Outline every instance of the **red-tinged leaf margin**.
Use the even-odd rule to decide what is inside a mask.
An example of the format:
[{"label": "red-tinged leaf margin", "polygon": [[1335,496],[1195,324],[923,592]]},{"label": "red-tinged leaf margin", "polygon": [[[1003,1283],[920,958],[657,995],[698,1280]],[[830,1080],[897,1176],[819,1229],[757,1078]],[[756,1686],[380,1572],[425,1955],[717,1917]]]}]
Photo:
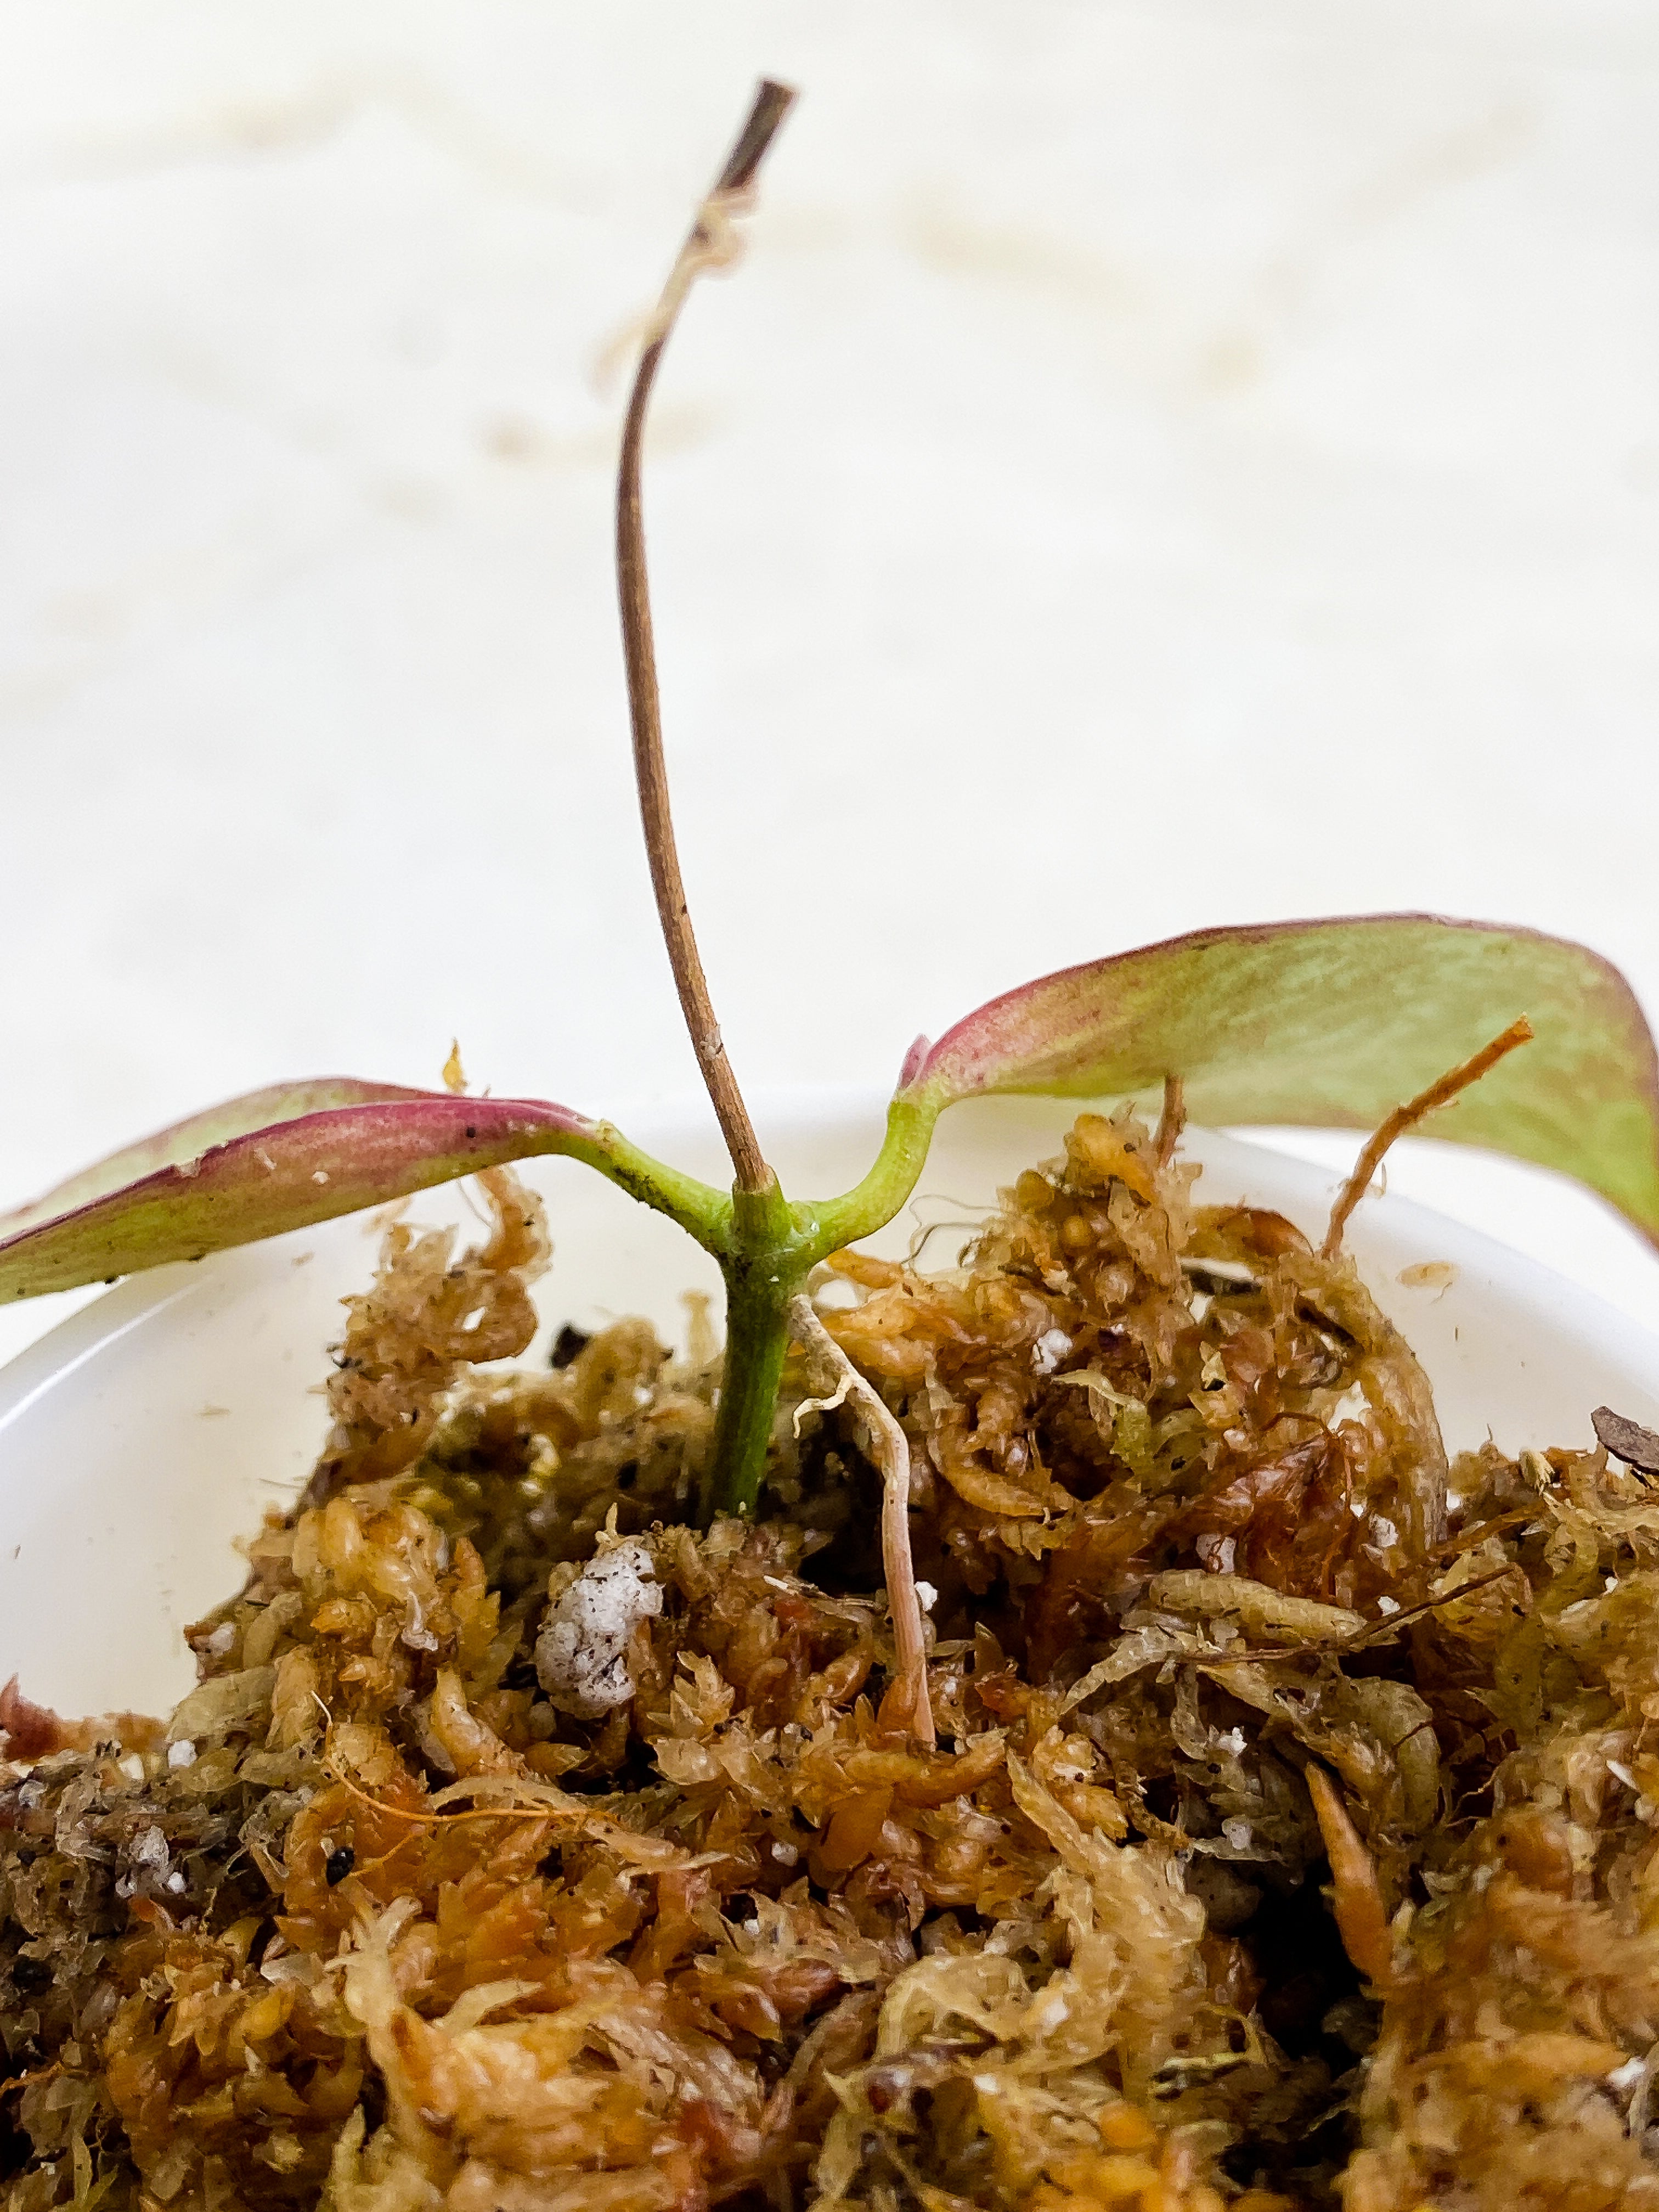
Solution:
[{"label": "red-tinged leaf margin", "polygon": [[[0,1302],[45,1293],[218,1251],[375,1206],[494,1166],[548,1152],[576,1156],[678,1220],[702,1241],[718,1243],[730,1200],[646,1158],[614,1128],[548,1102],[458,1097],[336,1079],[251,1093],[125,1150],[0,1223]],[[300,1109],[270,1120],[272,1105]]]},{"label": "red-tinged leaf margin", "polygon": [[380,1085],[353,1078],[323,1078],[270,1085],[222,1103],[134,1142],[73,1176],[23,1206],[0,1216],[0,1240],[9,1240],[22,1228],[76,1211],[165,1168],[188,1165],[210,1149],[278,1123],[337,1108],[442,1095],[404,1086]]},{"label": "red-tinged leaf margin", "polygon": [[897,1101],[927,1116],[966,1097],[1008,1093],[1104,1097],[1151,1095],[1169,1074],[1183,1079],[1188,1112],[1206,1123],[1369,1127],[1523,1013],[1537,1034],[1433,1121],[1434,1135],[1492,1148],[1571,1175],[1601,1194],[1659,1245],[1659,1062],[1643,1011],[1618,969],[1582,945],[1525,930],[1409,913],[1204,930],[1057,973],[1000,996],[955,1025],[909,1069]]}]

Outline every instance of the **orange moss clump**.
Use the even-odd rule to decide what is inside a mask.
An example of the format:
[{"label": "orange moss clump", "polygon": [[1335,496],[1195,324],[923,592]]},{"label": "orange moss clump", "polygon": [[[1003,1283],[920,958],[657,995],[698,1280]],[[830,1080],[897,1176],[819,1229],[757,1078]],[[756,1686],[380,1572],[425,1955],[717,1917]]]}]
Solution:
[{"label": "orange moss clump", "polygon": [[[1659,2206],[1650,2114],[1659,2027],[1659,1498],[1601,1453],[1445,1457],[1422,1372],[1352,1270],[1269,1212],[1208,1207],[1133,1117],[1083,1116],[1059,1162],[1023,1176],[956,1268],[941,1273],[842,1255],[818,1286],[822,1318],[906,1434],[935,1748],[906,1733],[878,1540],[881,1487],[841,1408],[807,1404],[805,1370],[787,1381],[762,1522],[690,1528],[719,1363],[672,1360],[637,1322],[562,1345],[559,1368],[503,1375],[468,1364],[525,1347],[546,1238],[537,1203],[503,1175],[489,1180],[496,1230],[477,1253],[399,1229],[348,1325],[331,1393],[337,1425],[307,1501],[252,1540],[246,1587],[191,1632],[201,1680],[163,1729],[39,1728],[0,1774],[0,2205],[131,2212],[692,2212],[725,2203],[999,2212],[1487,2212]],[[568,1693],[571,1637],[615,1616],[599,1691]]]}]

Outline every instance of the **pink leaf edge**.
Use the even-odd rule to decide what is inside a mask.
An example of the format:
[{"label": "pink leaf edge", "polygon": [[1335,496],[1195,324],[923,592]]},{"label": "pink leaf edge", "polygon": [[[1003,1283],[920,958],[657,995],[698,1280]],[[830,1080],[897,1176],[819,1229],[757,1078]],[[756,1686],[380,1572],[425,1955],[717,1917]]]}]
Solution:
[{"label": "pink leaf edge", "polygon": [[[547,1101],[470,1097],[341,1079],[330,1085],[288,1085],[234,1101],[128,1149],[0,1223],[0,1299],[18,1297],[207,1254],[373,1206],[457,1177],[540,1152],[575,1152],[594,1158],[608,1152],[605,1133],[592,1120]],[[229,1127],[253,1103],[316,1096],[355,1092],[358,1103],[328,1105],[246,1129],[179,1158],[183,1133]],[[117,1164],[127,1168],[159,1157],[166,1160],[111,1188],[97,1188]]]},{"label": "pink leaf edge", "polygon": [[1641,1006],[1618,968],[1584,945],[1525,928],[1404,912],[1205,929],[1062,970],[1000,994],[951,1026],[919,1061],[908,1055],[898,1098],[929,1111],[974,1096],[1020,1093],[1078,1097],[1149,1097],[1168,1075],[1182,1078],[1194,1115],[1216,1123],[1369,1127],[1524,1013],[1534,1022],[1534,1040],[1435,1119],[1430,1133],[1497,1149],[1571,1175],[1610,1200],[1659,1245],[1659,1060]]}]

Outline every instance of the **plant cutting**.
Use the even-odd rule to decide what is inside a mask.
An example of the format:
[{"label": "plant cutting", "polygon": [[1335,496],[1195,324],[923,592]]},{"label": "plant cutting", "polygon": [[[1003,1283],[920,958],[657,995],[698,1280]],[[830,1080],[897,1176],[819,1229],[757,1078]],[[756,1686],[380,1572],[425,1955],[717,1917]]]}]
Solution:
[{"label": "plant cutting", "polygon": [[[1060,2212],[1071,2199],[1170,2208],[1328,2202],[1337,2176],[1315,2112],[1345,2032],[1370,2065],[1352,2205],[1420,2203],[1436,2141],[1472,2128],[1462,2069],[1594,2084],[1627,2064],[1646,1997],[1601,1990],[1602,2034],[1559,1990],[1507,1981],[1491,1869],[1545,1895],[1580,1844],[1501,1775],[1549,1714],[1554,1746],[1640,1710],[1640,1684],[1607,1670],[1641,1643],[1644,1431],[1602,1453],[1480,1462],[1449,1485],[1422,1379],[1342,1260],[1341,1229],[1393,1135],[1444,1107],[1443,1133],[1573,1175],[1659,1242],[1659,1091],[1652,1039],[1628,986],[1589,950],[1523,930],[1404,915],[1205,930],[1008,991],[905,1055],[879,1153],[854,1189],[815,1201],[779,1189],[724,1051],[686,906],[670,812],[643,546],[642,434],[666,343],[697,276],[726,262],[790,93],[764,84],[645,331],[622,441],[616,547],[637,784],[659,920],[693,1046],[732,1163],[728,1192],[649,1157],[611,1124],[554,1104],[333,1079],[262,1090],[129,1147],[0,1224],[0,1294],[21,1297],[209,1254],[477,1174],[497,1227],[467,1261],[398,1230],[380,1286],[354,1307],[333,1395],[337,1434],[303,1511],[255,1547],[251,1589],[194,1636],[205,1680],[160,1736],[134,1735],[139,1798],[97,1777],[100,1743],[10,1693],[0,1713],[13,1753],[58,1759],[131,1903],[141,1950],[64,1970],[78,2006],[115,1990],[100,2071],[77,2058],[27,2089],[26,2127],[58,2155],[26,2171],[8,2211],[71,2202],[257,2203],[392,2208],[696,2203],[752,2191]],[[536,1206],[502,1171],[544,1153],[572,1155],[679,1224],[719,1262],[727,1297],[718,1384],[667,1373],[635,1340],[583,1348],[534,1402],[464,1382],[460,1322],[519,1302],[544,1247]],[[909,1200],[939,1115],[964,1098],[1014,1092],[1129,1103],[1077,1122],[1064,1161],[1008,1193],[967,1279],[935,1281],[851,1254]],[[1176,1149],[1183,1118],[1377,1128],[1316,1254],[1274,1217],[1194,1213]],[[1440,1825],[1441,1764],[1508,1634],[1584,1601],[1608,1614],[1561,1632],[1570,1680],[1522,1644],[1502,1745],[1446,1766],[1497,1809],[1474,1833]],[[1262,2025],[1257,1953],[1316,1942],[1318,1865],[1333,1878],[1349,2029]],[[878,1489],[884,1607],[805,1574],[836,1483]],[[198,1875],[235,1844],[282,1900],[276,1952],[237,1959]],[[15,1960],[52,1973],[55,1910],[15,1870]],[[1595,2117],[1589,2089],[1527,2152],[1553,2176]],[[234,2074],[250,2052],[295,2104],[259,2109],[258,2164]],[[502,1498],[531,1480],[524,1437],[551,1437],[553,1521]],[[464,1972],[449,1954],[445,1883],[494,1930]],[[197,1974],[218,2010],[161,2014],[143,1976]],[[1453,1937],[1468,1980],[1508,2028],[1452,2030]],[[1433,1879],[1455,1902],[1414,1954],[1397,1916]],[[697,1536],[667,1512],[650,1454],[698,1484]],[[1381,2110],[1413,2066],[1431,2084],[1417,2131]],[[865,1295],[848,1312],[820,1312],[811,1293],[828,1267]],[[1296,1923],[1245,1940],[1279,1882]],[[161,2055],[194,2039],[210,2079],[188,2081]],[[652,1401],[650,1437],[616,1391],[618,1374]],[[575,2057],[596,2037],[623,2103]],[[43,1799],[16,1798],[11,1828],[33,1836]],[[1607,1847],[1639,1857],[1632,1810]],[[1638,1735],[1616,1747],[1639,1800]],[[507,1909],[539,1883],[539,1922]],[[751,1664],[744,1620],[769,1624]]]},{"label": "plant cutting", "polygon": [[1533,1023],[1534,1048],[1485,1079],[1437,1132],[1576,1176],[1659,1243],[1659,1072],[1646,1020],[1622,975],[1589,948],[1528,930],[1406,914],[1212,928],[1079,966],[1007,991],[904,1056],[881,1152],[855,1189],[824,1201],[787,1199],[767,1164],[721,1040],[686,902],[670,811],[646,569],[641,481],[644,424],[668,339],[696,277],[730,261],[758,169],[793,95],[766,83],[692,228],[647,326],[625,419],[617,503],[617,560],[637,784],[659,916],[695,1054],[732,1158],[734,1183],[720,1191],[647,1157],[611,1123],[544,1100],[466,1097],[347,1077],[274,1085],[213,1108],[120,1151],[0,1220],[0,1298],[25,1298],[226,1249],[386,1202],[489,1167],[549,1153],[575,1157],[682,1227],[719,1261],[726,1285],[726,1376],[704,1509],[754,1511],[793,1301],[816,1265],[890,1221],[915,1190],[937,1117],[961,1099],[1000,1094],[1135,1097],[1178,1081],[1186,1111],[1207,1122],[1368,1127],[1521,1014]]}]

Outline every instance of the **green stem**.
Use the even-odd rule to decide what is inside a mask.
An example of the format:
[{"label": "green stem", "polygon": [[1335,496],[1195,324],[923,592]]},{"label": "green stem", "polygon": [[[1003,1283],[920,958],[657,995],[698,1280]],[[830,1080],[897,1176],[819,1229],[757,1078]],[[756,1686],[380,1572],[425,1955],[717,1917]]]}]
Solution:
[{"label": "green stem", "polygon": [[556,1148],[580,1158],[635,1199],[675,1221],[724,1265],[733,1240],[733,1203],[731,1196],[656,1159],[628,1139],[614,1124],[598,1124],[592,1140],[579,1144],[562,1139]]},{"label": "green stem", "polygon": [[720,1511],[753,1517],[764,1474],[774,1416],[788,1340],[787,1307],[802,1279],[763,1282],[751,1274],[738,1279],[735,1270],[727,1275],[726,1340],[722,1384],[711,1454],[702,1486],[702,1517],[706,1525]]},{"label": "green stem", "polygon": [[705,1523],[720,1510],[752,1517],[758,1501],[788,1337],[787,1308],[812,1263],[801,1249],[796,1213],[783,1198],[774,1178],[765,1191],[733,1193],[731,1249],[721,1259],[726,1289],[726,1340],[721,1389],[711,1452],[702,1488],[701,1507]]},{"label": "green stem", "polygon": [[788,1337],[787,1307],[813,1267],[828,1254],[882,1227],[903,1205],[921,1172],[938,1109],[932,1101],[900,1097],[890,1107],[887,1134],[879,1157],[860,1184],[842,1197],[817,1204],[787,1205],[775,1183],[760,1194],[734,1190],[722,1240],[705,1239],[720,1260],[728,1296],[723,1382],[712,1448],[700,1498],[704,1522],[720,1511],[751,1516],[757,1505]]},{"label": "green stem", "polygon": [[853,1190],[835,1200],[797,1210],[803,1216],[804,1243],[809,1263],[813,1265],[831,1253],[873,1233],[895,1217],[913,1191],[927,1159],[933,1130],[940,1108],[931,1098],[900,1093],[890,1103],[886,1133],[880,1152],[866,1176]]}]

